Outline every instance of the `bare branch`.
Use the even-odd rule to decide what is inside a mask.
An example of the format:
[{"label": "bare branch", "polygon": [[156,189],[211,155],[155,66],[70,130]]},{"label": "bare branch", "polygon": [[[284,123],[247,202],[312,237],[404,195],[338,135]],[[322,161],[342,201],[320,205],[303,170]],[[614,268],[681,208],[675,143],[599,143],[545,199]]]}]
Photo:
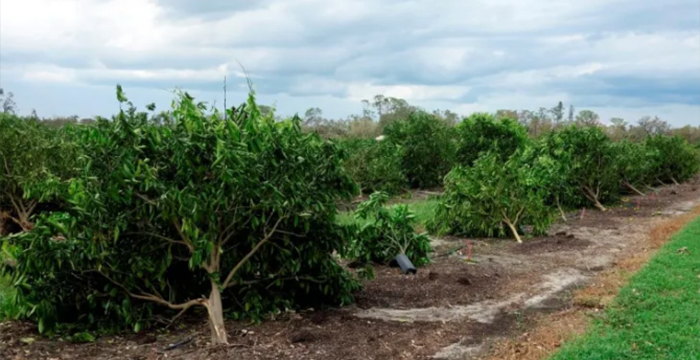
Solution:
[{"label": "bare branch", "polygon": [[33,199],[33,200],[30,201],[28,209],[26,210],[28,215],[31,214],[32,214],[38,203],[37,201]]},{"label": "bare branch", "polygon": [[517,214],[513,223],[513,224],[517,224],[520,218],[520,217],[525,209],[524,205]]},{"label": "bare branch", "polygon": [[178,314],[171,319],[170,318],[168,325],[164,328],[166,329],[170,328],[180,316],[182,316],[189,308],[188,306],[187,308],[183,308]]},{"label": "bare branch", "polygon": [[[237,232],[233,231],[231,231],[221,243],[221,246],[223,246],[230,241]],[[240,227],[243,228],[251,221],[252,217],[249,217],[244,223],[240,224]],[[232,224],[228,226],[230,227],[236,223],[232,223]]]},{"label": "bare branch", "polygon": [[304,234],[299,234],[286,231],[282,230],[277,230],[277,233],[283,234],[295,237],[301,238],[305,238],[307,236]]},{"label": "bare branch", "polygon": [[172,222],[178,232],[178,233],[182,239],[182,241],[186,243],[191,252],[194,252],[194,246],[193,246],[191,241],[190,240],[182,230],[181,226],[180,225],[177,221],[173,219]]},{"label": "bare branch", "polygon": [[17,202],[15,201],[14,197],[11,193],[7,192],[6,193],[11,201],[15,210],[17,213],[21,213],[21,209]]},{"label": "bare branch", "polygon": [[223,290],[228,287],[231,280],[238,270],[264,245],[274,234],[277,230],[277,228],[282,221],[285,217],[280,217],[275,224],[271,231],[267,233],[263,239],[242,259],[238,262],[234,268],[230,271],[222,286]]},{"label": "bare branch", "polygon": [[119,287],[124,291],[130,296],[137,299],[141,300],[154,302],[168,307],[175,310],[181,310],[186,309],[192,306],[199,305],[205,306],[207,299],[203,298],[196,299],[183,303],[178,304],[174,304],[160,297],[153,294],[146,293],[140,294],[135,294],[130,291],[122,284],[115,281],[104,273],[100,271],[96,271],[108,280],[114,284]]},{"label": "bare branch", "polygon": [[7,176],[11,176],[12,174],[10,170],[8,162],[6,157],[3,157],[4,165],[6,170],[6,174]]},{"label": "bare branch", "polygon": [[137,193],[135,193],[135,195],[143,200],[148,203],[155,206],[157,203],[156,201],[152,200],[141,194]]},{"label": "bare branch", "polygon": [[129,232],[124,235],[141,235],[150,236],[175,244],[182,245],[186,246],[192,253],[194,251],[193,247],[188,243],[184,241],[179,240],[175,240],[155,233],[145,232]]}]

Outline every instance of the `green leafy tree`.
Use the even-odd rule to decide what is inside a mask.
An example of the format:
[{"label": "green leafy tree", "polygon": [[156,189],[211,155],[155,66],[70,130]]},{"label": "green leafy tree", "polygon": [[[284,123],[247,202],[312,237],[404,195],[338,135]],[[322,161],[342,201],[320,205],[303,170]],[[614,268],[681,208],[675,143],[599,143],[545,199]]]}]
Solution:
[{"label": "green leafy tree", "polygon": [[17,294],[35,309],[23,314],[40,322],[40,330],[50,328],[55,321],[67,320],[97,324],[110,321],[140,329],[149,324],[158,306],[180,314],[195,306],[207,310],[213,344],[228,343],[223,310],[229,308],[234,316],[259,316],[264,312],[325,302],[348,303],[359,284],[331,257],[334,250],[343,248],[347,233],[335,221],[337,200],[353,198],[358,188],[342,167],[343,152],[333,143],[301,131],[300,118],[276,123],[271,112],[263,116],[251,93],[246,104],[227,116],[205,114],[205,104],[197,103],[186,92],[173,102],[172,125],[156,125],[131,105],[118,86],[117,100],[129,106],[110,121],[103,119],[80,132],[79,143],[84,151],[81,174],[71,181],[68,199],[73,206],[68,212],[53,213],[40,219],[35,230],[13,240],[20,251],[13,277],[20,290]]},{"label": "green leafy tree", "polygon": [[8,223],[13,223],[25,232],[33,228],[32,217],[39,208],[42,202],[49,202],[56,198],[53,195],[60,191],[60,179],[69,177],[72,173],[72,162],[76,155],[71,147],[71,143],[66,137],[66,131],[60,131],[48,128],[42,123],[33,119],[24,119],[11,114],[4,113],[0,115],[0,224],[5,223],[0,228],[0,234],[7,231]]},{"label": "green leafy tree", "polygon": [[504,236],[508,232],[520,243],[523,225],[533,225],[533,233],[540,234],[545,233],[552,221],[551,210],[545,205],[546,189],[540,185],[543,180],[538,177],[541,173],[518,152],[503,162],[497,153],[486,153],[476,160],[472,167],[456,166],[445,178],[445,193],[433,219],[428,224],[429,231],[440,233],[444,232],[466,236]]},{"label": "green leafy tree", "polygon": [[622,186],[635,193],[645,196],[643,192],[639,190],[639,186],[647,185],[652,176],[654,163],[652,161],[655,157],[654,152],[642,143],[631,141],[626,139],[618,142],[612,143],[613,151],[615,152],[616,168],[619,172]]},{"label": "green leafy tree", "polygon": [[408,181],[402,166],[402,148],[398,145],[388,141],[378,141],[374,139],[346,139],[341,142],[342,146],[349,154],[343,163],[350,176],[358,183],[363,193],[371,193],[377,191],[384,191],[392,195],[397,194],[408,187]]},{"label": "green leafy tree", "polygon": [[570,171],[570,167],[571,163],[569,161],[557,160],[548,154],[541,151],[542,147],[538,146],[532,146],[526,148],[523,152],[523,161],[532,166],[533,176],[538,179],[537,188],[545,192],[545,204],[556,207],[560,213],[561,218],[565,221],[568,221],[564,209],[564,203],[576,194],[577,189],[570,187],[568,175]]},{"label": "green leafy tree", "polygon": [[645,141],[645,146],[655,155],[650,160],[654,175],[654,179],[662,184],[671,181],[676,184],[689,179],[696,175],[700,169],[700,156],[698,151],[678,136],[670,136],[656,135],[647,137]]},{"label": "green leafy tree", "polygon": [[351,242],[345,252],[344,256],[364,263],[371,262],[384,264],[389,263],[397,254],[405,254],[417,266],[425,265],[430,262],[428,254],[431,250],[430,240],[426,234],[415,233],[415,216],[405,204],[388,207],[384,206],[389,198],[387,192],[376,192],[371,194],[369,200],[359,204],[354,217],[365,222],[363,226],[356,230],[355,240]]},{"label": "green leafy tree", "polygon": [[524,148],[529,142],[527,129],[518,123],[516,119],[505,117],[496,120],[495,116],[485,113],[475,113],[462,121],[457,127],[458,140],[457,145],[456,158],[458,163],[467,166],[471,166],[479,157],[482,153],[489,152],[493,152],[498,156],[501,161],[507,160],[516,150]]},{"label": "green leafy tree", "polygon": [[402,167],[412,187],[425,188],[440,186],[443,178],[450,169],[454,161],[454,153],[455,149],[453,129],[449,127],[439,118],[434,115],[421,111],[412,112],[406,119],[391,122],[384,130],[385,140],[401,146],[402,150]]},{"label": "green leafy tree", "polygon": [[607,210],[602,203],[617,199],[620,181],[620,175],[616,168],[615,153],[610,140],[600,127],[578,127],[573,125],[548,134],[538,143],[538,154],[549,156],[555,161],[565,164],[560,167],[559,171],[566,171],[567,186],[575,190],[570,193],[571,196],[561,199],[566,205],[579,206],[589,202],[602,211]]}]

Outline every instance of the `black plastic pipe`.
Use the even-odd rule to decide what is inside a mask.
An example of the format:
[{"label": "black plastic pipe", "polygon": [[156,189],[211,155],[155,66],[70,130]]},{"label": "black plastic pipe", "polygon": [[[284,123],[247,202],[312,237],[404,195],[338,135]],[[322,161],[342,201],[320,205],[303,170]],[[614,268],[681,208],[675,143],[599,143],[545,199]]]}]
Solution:
[{"label": "black plastic pipe", "polygon": [[416,274],[417,270],[408,257],[404,254],[399,254],[394,259],[396,263],[404,274],[411,272],[412,274]]}]

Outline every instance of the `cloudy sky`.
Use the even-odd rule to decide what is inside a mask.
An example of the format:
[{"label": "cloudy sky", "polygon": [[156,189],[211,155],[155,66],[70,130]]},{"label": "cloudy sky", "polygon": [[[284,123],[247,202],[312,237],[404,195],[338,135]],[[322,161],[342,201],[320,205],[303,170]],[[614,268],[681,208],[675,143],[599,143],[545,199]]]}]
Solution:
[{"label": "cloudy sky", "polygon": [[700,125],[700,3],[696,0],[549,0],[402,0],[1,0],[0,5],[0,87],[13,92],[21,114],[35,109],[40,116],[75,115],[82,117],[113,114],[118,108],[114,93],[116,83],[122,84],[129,98],[139,105],[155,101],[161,109],[169,105],[172,88],[181,87],[205,102],[223,103],[223,75],[228,75],[229,104],[243,102],[246,88],[239,63],[246,67],[262,103],[275,105],[281,115],[302,114],[308,107],[320,107],[326,116],[337,118],[362,111],[360,101],[378,94],[403,98],[426,109],[448,109],[466,115],[475,111],[553,107],[558,101],[598,112],[603,120],[618,116],[634,122],[643,115],[657,115],[676,125]]}]

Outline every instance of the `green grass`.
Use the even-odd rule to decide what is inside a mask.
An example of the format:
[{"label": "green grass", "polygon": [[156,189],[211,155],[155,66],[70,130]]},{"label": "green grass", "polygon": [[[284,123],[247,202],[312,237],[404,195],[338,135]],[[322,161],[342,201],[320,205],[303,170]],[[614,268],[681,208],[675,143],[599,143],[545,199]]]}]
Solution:
[{"label": "green grass", "polygon": [[[700,218],[697,218],[672,238],[650,262],[647,266],[631,278],[629,283],[621,290],[614,303],[599,319],[595,320],[588,332],[581,337],[566,344],[550,360],[594,359],[599,360],[648,359],[700,359]],[[677,251],[687,247],[687,253]]]},{"label": "green grass", "polygon": [[[437,199],[426,199],[406,203],[411,211],[416,216],[417,230],[424,230],[425,224],[434,214],[439,202]],[[342,224],[347,224],[358,221],[359,222],[363,221],[354,219],[354,212],[342,212],[338,214],[337,221]]]}]

